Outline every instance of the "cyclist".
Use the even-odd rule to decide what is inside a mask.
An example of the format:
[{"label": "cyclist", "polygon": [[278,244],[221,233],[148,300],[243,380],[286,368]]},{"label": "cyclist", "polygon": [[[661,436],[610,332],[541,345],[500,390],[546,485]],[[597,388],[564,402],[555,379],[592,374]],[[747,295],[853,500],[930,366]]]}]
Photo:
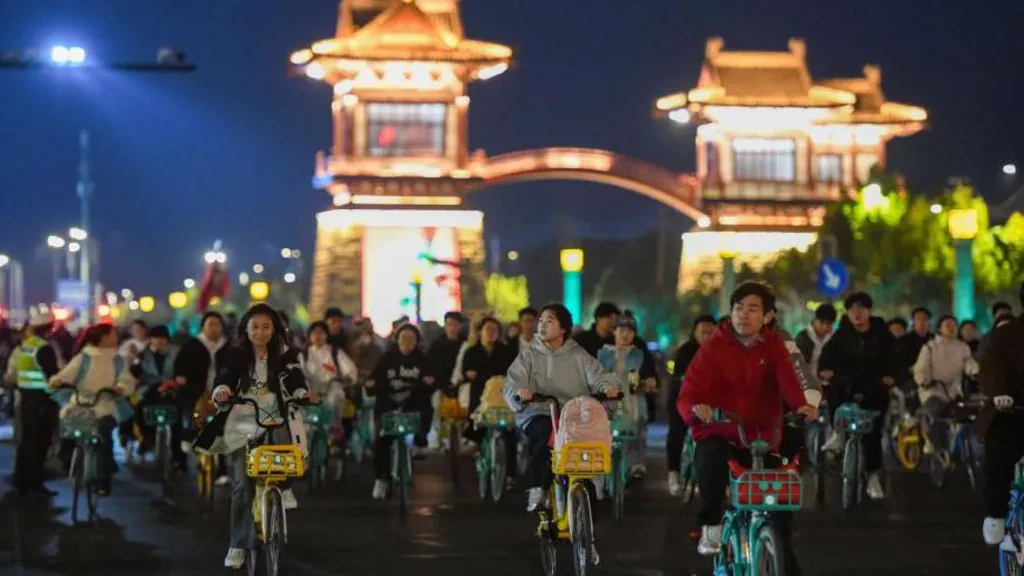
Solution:
[{"label": "cyclist", "polygon": [[[871,315],[873,302],[870,296],[862,291],[848,296],[843,304],[848,313],[842,320],[839,328],[823,349],[818,368],[823,381],[830,383],[826,388],[830,409],[834,410],[843,403],[853,401],[856,394],[862,395],[861,407],[880,412],[871,432],[865,435],[863,444],[865,469],[868,473],[867,493],[871,499],[884,499],[879,473],[882,465],[882,419],[889,403],[888,388],[895,385],[898,368],[894,368],[895,341],[884,320]],[[837,453],[841,445],[840,435],[834,433],[825,448]]]},{"label": "cyclist", "polygon": [[300,352],[300,361],[303,372],[310,390],[325,398],[327,403],[333,407],[337,423],[341,421],[346,395],[342,383],[356,382],[358,374],[354,363],[344,350],[332,346],[328,341],[329,330],[326,322],[318,321],[311,324],[307,331],[308,346],[305,351]]},{"label": "cyclist", "polygon": [[443,334],[432,342],[428,348],[427,356],[433,365],[433,370],[438,379],[437,387],[440,392],[451,397],[455,394],[452,384],[452,377],[461,347],[465,339],[462,335],[463,319],[461,313],[454,311],[448,311],[444,317]]},{"label": "cyclist", "polygon": [[980,343],[979,336],[979,330],[976,322],[972,320],[966,320],[961,323],[958,335],[959,339],[967,344],[972,352],[972,356],[977,357],[977,355]]},{"label": "cyclist", "polygon": [[546,487],[552,482],[551,457],[549,442],[553,425],[546,405],[520,403],[528,401],[537,393],[553,396],[563,403],[577,397],[602,392],[614,397],[618,395],[617,379],[612,375],[604,373],[600,365],[584,348],[571,338],[573,318],[563,305],[553,303],[541,308],[537,337],[530,347],[522,349],[508,371],[504,390],[507,403],[516,414],[517,425],[525,437],[528,455],[525,483],[527,490],[527,510],[533,512],[544,500]]},{"label": "cyclist", "polygon": [[529,347],[536,337],[538,319],[539,313],[535,308],[527,307],[520,310],[518,314],[518,319],[521,331],[517,338],[511,339],[507,342],[510,348],[512,357],[516,357],[521,349]]},{"label": "cyclist", "polygon": [[1014,319],[1013,308],[1007,302],[998,302],[993,305],[991,310],[993,321],[993,328],[981,339],[978,350],[977,356],[979,363],[990,347],[990,343],[994,333],[998,327],[1006,323],[1011,323]]},{"label": "cyclist", "polygon": [[888,321],[887,325],[891,333],[897,340],[907,333],[908,325],[905,319],[898,317],[894,317]]},{"label": "cyclist", "polygon": [[804,362],[808,364],[812,374],[817,375],[817,364],[822,350],[834,332],[834,327],[837,317],[837,311],[833,305],[826,303],[818,306],[815,311],[811,324],[797,335],[795,342],[803,356]]},{"label": "cyclist", "polygon": [[594,310],[594,322],[589,330],[584,331],[574,336],[575,341],[587,351],[592,357],[596,358],[599,349],[607,344],[614,344],[614,338],[613,334],[617,319],[621,312],[615,304],[608,302],[601,302]]},{"label": "cyclist", "polygon": [[950,464],[950,454],[946,451],[947,437],[944,426],[938,425],[936,421],[948,413],[951,402],[964,397],[963,375],[974,376],[978,371],[978,366],[971,353],[969,346],[957,338],[957,321],[952,315],[945,315],[939,318],[937,336],[922,348],[913,369],[923,413],[922,426],[928,441],[923,449],[927,455],[938,449],[944,467],[948,468]]},{"label": "cyclist", "polygon": [[[462,365],[464,381],[470,385],[470,395],[469,412],[473,412],[480,406],[486,383],[494,376],[505,376],[513,360],[507,346],[500,341],[501,327],[497,319],[487,316],[478,323],[479,342],[467,350]],[[482,438],[485,430],[474,428],[466,432],[466,437],[478,445]],[[513,441],[509,452],[510,456],[515,453]]]},{"label": "cyclist", "polygon": [[[738,448],[739,438],[737,425],[712,422],[714,408],[737,414],[756,438],[774,438],[784,404],[812,420],[817,417],[817,409],[806,401],[785,343],[779,333],[766,326],[775,305],[775,296],[765,285],[746,281],[730,296],[731,320],[718,326],[713,335],[702,345],[688,369],[677,403],[680,414],[693,428],[698,485],[703,504],[697,518],[702,530],[697,550],[704,555],[714,555],[720,550],[723,501],[729,482],[728,460],[749,461],[749,453]],[[777,516],[789,574],[799,574],[799,567],[792,549],[792,529],[790,516],[781,514]]]},{"label": "cyclist", "polygon": [[933,335],[930,331],[930,324],[932,317],[931,311],[923,306],[914,309],[911,316],[912,330],[905,334],[896,341],[897,360],[899,364],[897,378],[897,384],[902,385],[907,384],[907,388],[913,388],[913,368],[918,358],[921,348],[933,339]]},{"label": "cyclist", "polygon": [[[977,421],[977,433],[985,442],[984,476],[986,480],[984,491],[987,514],[983,524],[983,537],[986,542],[993,545],[1002,542],[1004,549],[1015,550],[1015,544],[1008,539],[1004,540],[1005,528],[1004,519],[1008,510],[1008,496],[1016,464],[1024,454],[1024,414],[1012,410],[1014,406],[1024,403],[1024,353],[1024,317],[1020,317],[992,330],[988,349],[981,359],[980,381],[982,392],[994,402],[983,410]],[[1019,298],[1024,305],[1024,283],[1021,284]]]},{"label": "cyclist", "polygon": [[149,328],[147,324],[144,320],[138,319],[132,322],[129,337],[120,344],[119,353],[127,362],[131,363],[140,356],[149,344]]},{"label": "cyclist", "polygon": [[648,413],[646,392],[654,390],[656,386],[656,379],[653,374],[644,374],[644,353],[633,344],[636,337],[636,324],[633,318],[624,314],[618,318],[614,332],[615,345],[606,345],[598,351],[598,360],[607,373],[614,374],[622,385],[623,409],[628,419],[638,424],[638,434],[627,450],[626,458],[632,478],[639,480],[647,474],[644,462],[646,442],[646,428]]},{"label": "cyclist", "polygon": [[324,320],[328,328],[328,342],[336,349],[348,351],[348,339],[344,329],[344,323],[345,317],[343,312],[340,308],[332,307],[327,309]]},{"label": "cyclist", "polygon": [[117,343],[117,330],[113,324],[98,324],[87,329],[82,336],[82,349],[49,381],[50,387],[57,388],[63,385],[73,385],[78,393],[61,409],[61,419],[75,412],[79,401],[96,405],[90,410],[99,423],[102,441],[97,473],[98,483],[97,492],[101,497],[110,494],[111,476],[119,470],[114,459],[112,433],[118,422],[115,399],[109,396],[95,397],[98,391],[105,388],[116,388],[121,395],[131,394],[134,388],[135,381],[129,370],[125,369],[124,359],[119,358]]},{"label": "cyclist", "polygon": [[[430,397],[435,380],[432,371],[432,366],[424,353],[419,348],[420,332],[413,324],[403,324],[395,330],[394,336],[397,345],[386,352],[365,382],[367,394],[378,398],[375,405],[376,421],[381,421],[382,414],[400,408],[406,411],[422,412],[425,403],[429,406]],[[376,478],[371,497],[380,500],[386,498],[390,474],[390,448],[393,437],[378,436],[373,449]],[[426,435],[421,432],[416,434],[415,445],[420,450],[427,445]]]},{"label": "cyclist", "polygon": [[[279,314],[269,306],[257,303],[241,317],[237,346],[232,349],[226,364],[217,377],[213,397],[218,406],[225,407],[229,399],[236,395],[256,401],[260,407],[258,415],[250,405],[236,405],[222,411],[202,429],[196,441],[196,448],[226,454],[231,477],[230,547],[224,561],[225,567],[237,569],[244,565],[245,551],[256,546],[256,536],[251,517],[251,505],[254,494],[253,484],[246,474],[247,441],[251,438],[260,436],[264,431],[255,424],[257,416],[266,423],[278,423],[286,418],[288,425],[273,432],[269,441],[284,444],[304,444],[304,429],[294,409],[284,414],[285,402],[291,398],[307,398],[317,402],[317,396],[308,390],[296,351],[285,346],[286,330]],[[286,510],[298,507],[293,492],[285,485],[282,491],[282,503]]]},{"label": "cyclist", "polygon": [[[132,375],[139,380],[141,397],[136,414],[136,423],[143,434],[143,451],[149,451],[152,447],[156,433],[152,428],[144,426],[143,415],[144,407],[156,404],[173,403],[183,410],[190,410],[194,405],[194,401],[180,403],[176,392],[172,399],[164,400],[163,394],[187,383],[184,377],[175,377],[175,363],[179,348],[170,342],[170,334],[165,325],[152,326],[149,332],[149,341],[147,347],[136,357],[137,361],[131,367]],[[181,429],[180,421],[171,423],[172,439],[172,449],[175,466],[179,471],[184,471],[186,456],[180,449]]]},{"label": "cyclist", "polygon": [[681,456],[686,436],[687,427],[676,405],[687,369],[700,348],[714,332],[717,322],[712,315],[700,315],[694,321],[688,340],[680,346],[675,355],[671,385],[667,399],[667,406],[669,429],[666,442],[668,473],[668,490],[672,496],[680,496],[682,488],[679,473],[681,465]]}]

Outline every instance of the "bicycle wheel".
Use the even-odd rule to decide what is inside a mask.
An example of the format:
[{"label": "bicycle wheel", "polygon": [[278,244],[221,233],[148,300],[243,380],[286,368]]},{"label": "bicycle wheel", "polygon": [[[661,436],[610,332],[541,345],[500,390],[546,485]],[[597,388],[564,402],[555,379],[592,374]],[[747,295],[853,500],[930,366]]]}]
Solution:
[{"label": "bicycle wheel", "polygon": [[1016,553],[999,549],[998,548],[1000,576],[1020,576],[1024,575],[1024,567],[1018,562]]},{"label": "bicycle wheel", "polygon": [[609,477],[609,481],[611,482],[613,511],[615,521],[621,521],[624,516],[625,502],[625,491],[627,479],[626,461],[624,453],[619,448],[613,452],[612,473]]},{"label": "bicycle wheel", "polygon": [[266,532],[263,545],[264,559],[264,571],[266,576],[278,576],[281,551],[285,542],[284,531],[284,512],[280,492],[276,489],[267,491],[266,511]]},{"label": "bicycle wheel", "polygon": [[693,499],[696,489],[695,473],[694,450],[694,446],[692,442],[686,440],[681,454],[680,467],[681,495],[683,504],[688,505]]},{"label": "bicycle wheel", "polygon": [[975,448],[976,439],[972,430],[966,428],[961,435],[961,447],[960,452],[961,458],[965,466],[970,484],[973,492],[978,493],[984,485],[982,477],[982,464]]},{"label": "bicycle wheel", "polygon": [[80,445],[76,445],[73,451],[72,456],[69,475],[72,485],[71,516],[72,523],[78,523],[78,514],[79,496],[84,484],[84,451]]},{"label": "bicycle wheel", "polygon": [[490,458],[490,489],[493,502],[498,503],[501,501],[506,487],[508,460],[506,438],[504,434],[499,432],[494,434],[491,439]]},{"label": "bicycle wheel", "polygon": [[248,576],[257,576],[259,565],[259,549],[249,549],[246,553],[246,558],[245,563]]},{"label": "bicycle wheel", "polygon": [[169,491],[172,463],[172,457],[170,449],[170,435],[164,427],[158,427],[156,431],[156,446],[158,446],[158,463],[162,493],[166,497]]},{"label": "bicycle wheel", "polygon": [[93,519],[96,515],[98,501],[97,486],[97,471],[98,449],[96,445],[92,445],[84,450],[83,455],[83,489],[88,510],[89,520]]},{"label": "bicycle wheel", "polygon": [[593,524],[591,510],[590,495],[586,485],[581,483],[573,486],[570,496],[572,501],[571,536],[574,569],[576,576],[585,576],[590,565],[593,561]]},{"label": "bicycle wheel", "polygon": [[549,534],[545,533],[540,536],[541,560],[542,570],[546,576],[556,576],[557,572],[557,542],[551,538]]},{"label": "bicycle wheel", "polygon": [[405,517],[408,512],[408,479],[409,470],[407,467],[407,448],[405,444],[404,438],[398,437],[392,444],[391,450],[392,454],[392,465],[393,489],[398,492],[399,504],[399,512],[400,516]]},{"label": "bicycle wheel", "polygon": [[846,442],[842,476],[842,502],[844,510],[848,510],[854,506],[859,500],[860,480],[861,471],[860,464],[860,446],[859,442],[855,437],[851,436],[851,438]]},{"label": "bicycle wheel", "polygon": [[946,474],[946,469],[940,456],[940,452],[933,453],[929,459],[929,476],[934,487],[941,489],[944,485]]},{"label": "bicycle wheel", "polygon": [[753,573],[762,576],[785,576],[783,551],[780,539],[773,526],[766,524],[760,528],[758,532],[753,555],[755,569]]},{"label": "bicycle wheel", "polygon": [[[453,422],[449,424],[448,437],[449,445],[448,452],[449,464],[453,485],[458,486],[460,462],[459,464],[459,458],[461,446],[461,430],[458,422]],[[487,495],[481,495],[482,500]]]}]

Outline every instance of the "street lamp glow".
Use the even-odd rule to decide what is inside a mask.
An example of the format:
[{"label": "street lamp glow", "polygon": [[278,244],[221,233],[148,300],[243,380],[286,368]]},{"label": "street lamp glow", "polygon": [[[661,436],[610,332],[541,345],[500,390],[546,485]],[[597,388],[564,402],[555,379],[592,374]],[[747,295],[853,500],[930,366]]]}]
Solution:
[{"label": "street lamp glow", "polygon": [[227,263],[226,262],[226,253],[222,252],[217,252],[216,255],[216,261],[221,264]]},{"label": "street lamp glow", "polygon": [[253,272],[257,274],[262,274],[264,271],[264,266],[260,264],[257,264],[253,266]]},{"label": "street lamp glow", "polygon": [[287,283],[294,283],[296,280],[296,275],[293,273],[289,272],[284,275],[284,281]]},{"label": "street lamp glow", "polygon": [[683,124],[689,123],[691,119],[691,115],[689,111],[684,108],[673,110],[673,111],[668,114],[669,119],[678,123]]},{"label": "street lamp glow", "polygon": [[873,183],[866,186],[862,189],[861,199],[865,208],[869,210],[873,210],[883,207],[886,203],[886,198],[880,185],[876,183]]},{"label": "street lamp glow", "polygon": [[139,309],[143,312],[146,313],[152,312],[155,308],[156,303],[154,298],[150,296],[144,296],[139,299],[138,304]]},{"label": "street lamp glow", "polygon": [[6,255],[4,254],[0,254],[0,268],[2,268],[6,266],[10,262],[10,258]]},{"label": "street lamp glow", "polygon": [[73,241],[69,243],[67,247],[69,252],[74,253],[78,253],[81,249],[81,245],[79,242]]},{"label": "street lamp glow", "polygon": [[184,288],[187,289],[191,289],[195,287],[196,283],[194,279],[190,278],[186,278],[183,283]]},{"label": "street lamp glow", "polygon": [[54,63],[62,65],[69,64],[80,64],[84,62],[86,58],[86,52],[83,47],[73,46],[70,47],[61,45],[57,45],[52,47],[50,55],[51,59]]},{"label": "street lamp glow", "polygon": [[711,223],[711,219],[707,216],[702,216],[698,219],[697,223],[700,228],[706,228],[710,227]]},{"label": "street lamp glow", "polygon": [[930,208],[931,213],[937,215],[942,213],[943,209],[943,207],[939,204],[932,204]]},{"label": "street lamp glow", "polygon": [[257,281],[251,283],[249,287],[250,296],[253,301],[261,302],[266,300],[269,295],[269,286],[267,282],[263,281]]},{"label": "street lamp glow", "polygon": [[84,49],[80,47],[69,47],[68,50],[68,62],[72,64],[80,64],[84,62],[86,58],[86,53]]},{"label": "street lamp glow", "polygon": [[179,310],[183,308],[187,305],[188,301],[188,297],[186,293],[182,292],[171,292],[168,297],[168,302],[171,307],[175,310]]},{"label": "street lamp glow", "polygon": [[74,227],[70,229],[68,234],[71,239],[77,241],[83,241],[87,239],[88,233],[84,230],[80,228]]},{"label": "street lamp glow", "polygon": [[50,235],[47,239],[47,245],[51,248],[57,249],[61,249],[65,247],[66,241],[62,237],[54,235]]},{"label": "street lamp glow", "polygon": [[507,256],[509,261],[516,262],[519,258],[519,254],[516,250],[513,250],[509,251]]},{"label": "street lamp glow", "polygon": [[1015,175],[1017,172],[1017,168],[1015,164],[1009,163],[1002,166],[1002,170],[1005,175]]},{"label": "street lamp glow", "polygon": [[324,66],[317,62],[312,62],[305,67],[305,74],[310,78],[314,80],[322,80],[325,75],[325,71]]},{"label": "street lamp glow", "polygon": [[123,299],[128,300],[130,300],[133,296],[133,291],[129,289],[126,288],[121,291],[121,295]]},{"label": "street lamp glow", "polygon": [[289,259],[292,257],[292,253],[291,249],[287,248],[282,248],[281,253],[282,258]]},{"label": "street lamp glow", "polygon": [[248,273],[243,271],[239,273],[238,278],[239,284],[243,286],[248,285],[250,281],[250,277]]},{"label": "street lamp glow", "polygon": [[139,310],[140,306],[139,302],[133,300],[128,303],[129,310],[135,311]]},{"label": "street lamp glow", "polygon": [[66,64],[69,59],[69,51],[67,47],[62,45],[58,45],[51,48],[51,59],[54,63],[61,64]]},{"label": "street lamp glow", "polygon": [[216,261],[217,257],[217,253],[213,251],[209,251],[204,254],[204,259],[207,264],[212,264]]},{"label": "street lamp glow", "polygon": [[584,254],[582,249],[564,249],[560,251],[560,263],[561,267],[564,272],[579,272],[583,269],[584,263]]}]

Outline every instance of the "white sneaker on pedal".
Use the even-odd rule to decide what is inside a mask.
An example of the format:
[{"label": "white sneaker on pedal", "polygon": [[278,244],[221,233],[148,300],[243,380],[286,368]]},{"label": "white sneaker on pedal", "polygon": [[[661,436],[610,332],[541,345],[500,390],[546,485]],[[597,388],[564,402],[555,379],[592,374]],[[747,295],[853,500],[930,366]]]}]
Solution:
[{"label": "white sneaker on pedal", "polygon": [[285,489],[281,491],[282,499],[282,503],[285,510],[292,510],[298,508],[298,503],[296,497],[291,489]]},{"label": "white sneaker on pedal", "polygon": [[537,487],[527,489],[527,497],[528,501],[527,506],[527,512],[534,512],[539,508],[544,501],[545,491],[543,488]]},{"label": "white sneaker on pedal", "polygon": [[719,525],[710,526],[706,525],[701,527],[701,536],[698,545],[698,553],[704,556],[714,556],[720,551],[721,545],[722,527]]},{"label": "white sneaker on pedal", "polygon": [[388,482],[384,480],[377,479],[374,484],[372,494],[372,498],[375,500],[384,500],[387,496]]},{"label": "white sneaker on pedal", "polygon": [[837,454],[841,452],[843,448],[842,438],[838,432],[833,431],[829,439],[822,448],[822,450]]},{"label": "white sneaker on pedal", "polygon": [[215,482],[215,486],[220,487],[227,486],[230,482],[230,478],[226,475],[221,475],[216,478]]},{"label": "white sneaker on pedal", "polygon": [[679,472],[673,471],[669,471],[667,481],[669,494],[674,497],[677,497],[681,495],[682,489]]},{"label": "white sneaker on pedal", "polygon": [[245,560],[246,552],[244,549],[236,548],[229,548],[228,552],[224,560],[224,567],[237,570],[243,567]]},{"label": "white sneaker on pedal", "polygon": [[885,495],[881,484],[879,472],[873,472],[869,474],[867,485],[867,493],[869,497],[874,500],[879,500],[884,499]]},{"label": "white sneaker on pedal", "polygon": [[1004,540],[1005,534],[1005,520],[1002,518],[996,518],[986,517],[983,522],[983,537],[986,544],[993,545],[999,544]]}]

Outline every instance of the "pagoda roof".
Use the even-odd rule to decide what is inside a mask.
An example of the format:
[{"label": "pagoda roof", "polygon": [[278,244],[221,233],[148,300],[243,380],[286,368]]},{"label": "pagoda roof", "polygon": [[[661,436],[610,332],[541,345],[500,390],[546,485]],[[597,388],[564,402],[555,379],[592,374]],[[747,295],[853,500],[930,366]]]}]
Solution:
[{"label": "pagoda roof", "polygon": [[[342,59],[364,61],[407,61],[452,62],[485,67],[508,63],[512,56],[512,50],[508,46],[464,38],[456,0],[351,0],[343,4],[337,32],[334,38],[318,41],[307,50],[293,53],[292,62],[301,65],[317,59]],[[355,13],[365,16],[369,14],[369,21],[360,26],[350,4],[363,9]]]},{"label": "pagoda roof", "polygon": [[685,108],[697,114],[705,106],[824,108],[834,110],[818,122],[829,124],[912,124],[918,127],[927,119],[926,111],[918,107],[887,101],[881,89],[881,70],[876,66],[864,66],[864,77],[815,81],[806,65],[806,46],[803,40],[795,38],[789,40],[788,51],[725,51],[722,38],[712,38],[707,41],[705,59],[697,86],[691,90],[662,97],[656,102],[656,113],[664,115],[674,110]]}]

